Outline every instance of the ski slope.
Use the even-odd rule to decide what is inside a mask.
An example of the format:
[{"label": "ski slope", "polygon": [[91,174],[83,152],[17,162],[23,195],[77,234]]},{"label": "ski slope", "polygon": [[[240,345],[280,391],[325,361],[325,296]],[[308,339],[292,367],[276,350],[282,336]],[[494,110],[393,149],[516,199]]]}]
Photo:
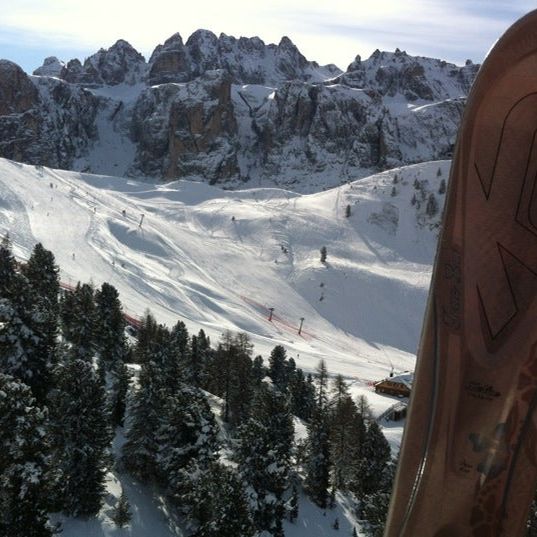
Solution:
[{"label": "ski slope", "polygon": [[[97,287],[106,280],[117,288],[127,311],[141,316],[148,307],[158,320],[171,325],[181,318],[191,331],[203,328],[215,343],[224,329],[248,332],[257,352],[267,357],[274,345],[283,344],[302,369],[312,372],[321,358],[325,359],[330,373],[345,375],[355,393],[366,393],[378,414],[393,403],[393,399],[375,395],[369,384],[386,376],[391,370],[404,371],[413,368],[438,231],[438,215],[431,218],[411,203],[416,178],[424,183],[422,198],[430,192],[437,193],[440,179],[448,177],[448,161],[421,164],[382,173],[320,193],[304,195],[278,189],[227,191],[201,183],[180,181],[164,184],[36,167],[0,159],[0,235],[9,232],[17,255],[25,259],[37,241],[54,252],[65,282],[92,281]],[[327,263],[320,263],[320,247],[327,246]],[[272,322],[268,322],[269,307],[275,308]],[[304,318],[302,334],[298,335],[299,319]],[[347,219],[345,206],[350,205],[351,215]],[[444,196],[436,194],[440,207]]]},{"label": "ski slope", "polygon": [[[53,251],[62,270],[61,279],[71,286],[78,281],[109,282],[117,288],[128,313],[141,316],[148,307],[160,321],[171,325],[181,318],[192,332],[203,328],[215,343],[224,329],[248,332],[257,352],[267,358],[274,345],[283,344],[301,369],[313,372],[320,358],[325,359],[330,373],[345,376],[354,395],[366,394],[376,415],[380,415],[398,399],[374,393],[371,384],[390,373],[413,369],[438,232],[439,213],[431,217],[425,213],[426,199],[433,192],[441,209],[444,195],[438,194],[439,182],[448,176],[449,162],[432,162],[393,170],[315,194],[305,195],[278,189],[227,191],[201,183],[182,181],[164,184],[36,167],[0,159],[0,236],[9,231],[16,255],[25,260],[38,240]],[[155,491],[140,485],[115,469],[108,474],[106,503],[97,518],[83,520],[60,517],[65,537],[106,537],[119,535],[170,537],[184,534],[169,516],[164,499]],[[325,513],[301,495],[300,515],[296,524],[284,523],[287,536],[350,534],[356,521],[352,507],[338,493],[336,509]],[[115,528],[110,516],[123,487],[130,500],[133,518],[129,527],[122,530]],[[401,441],[402,423],[382,423],[387,438],[395,448]],[[327,263],[320,263],[320,247],[327,247]],[[113,449],[118,451],[122,439],[119,433]],[[304,321],[302,333],[297,334],[301,317]],[[274,310],[272,322],[267,320],[271,306]],[[332,528],[336,516],[341,530]]]}]

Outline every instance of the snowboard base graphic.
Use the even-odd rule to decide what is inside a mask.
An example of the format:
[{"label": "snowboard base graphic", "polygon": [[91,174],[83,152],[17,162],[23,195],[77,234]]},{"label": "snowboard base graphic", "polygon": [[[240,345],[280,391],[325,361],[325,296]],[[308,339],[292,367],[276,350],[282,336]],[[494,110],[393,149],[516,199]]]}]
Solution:
[{"label": "snowboard base graphic", "polygon": [[520,19],[502,36],[481,67],[467,103],[452,167],[446,208],[417,363],[414,386],[385,537],[515,537],[524,535],[528,509],[536,488],[537,474],[537,219],[537,10]]}]

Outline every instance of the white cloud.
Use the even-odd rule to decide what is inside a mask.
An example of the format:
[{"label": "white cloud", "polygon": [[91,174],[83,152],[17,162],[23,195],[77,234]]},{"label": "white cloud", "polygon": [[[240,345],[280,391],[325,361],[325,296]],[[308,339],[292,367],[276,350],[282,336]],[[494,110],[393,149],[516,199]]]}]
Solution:
[{"label": "white cloud", "polygon": [[531,3],[525,0],[495,2],[450,0],[408,0],[404,2],[393,0],[333,0],[329,3],[314,3],[309,0],[273,0],[263,3],[241,0],[180,2],[176,0],[155,0],[141,3],[134,0],[17,0],[0,0],[0,44],[17,37],[22,44],[36,48],[43,42],[60,50],[81,49],[94,50],[112,45],[118,38],[124,38],[147,56],[155,46],[177,31],[186,39],[195,29],[204,28],[233,35],[258,35],[267,42],[278,42],[282,35],[288,35],[308,58],[324,63],[333,62],[345,68],[357,53],[367,57],[375,48],[393,49],[397,46],[412,53],[439,55],[447,59],[460,60],[484,53],[501,32],[519,15],[526,11]]}]

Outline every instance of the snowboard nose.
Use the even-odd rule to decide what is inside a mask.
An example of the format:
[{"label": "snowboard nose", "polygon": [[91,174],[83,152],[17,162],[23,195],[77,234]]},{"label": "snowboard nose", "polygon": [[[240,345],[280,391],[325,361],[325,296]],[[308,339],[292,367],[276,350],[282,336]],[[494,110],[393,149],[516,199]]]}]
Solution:
[{"label": "snowboard nose", "polygon": [[449,182],[449,190],[416,367],[415,379],[385,537],[515,537],[525,535],[528,510],[537,485],[537,424],[534,416],[537,405],[537,10],[520,19],[502,36],[482,65],[469,97],[460,130]]}]

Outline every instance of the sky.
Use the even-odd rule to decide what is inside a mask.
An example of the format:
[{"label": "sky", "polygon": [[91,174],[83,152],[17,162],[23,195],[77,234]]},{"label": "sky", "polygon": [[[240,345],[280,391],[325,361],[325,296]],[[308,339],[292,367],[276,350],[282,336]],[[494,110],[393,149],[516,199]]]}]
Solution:
[{"label": "sky", "polygon": [[537,6],[537,0],[354,0],[265,0],[261,2],[238,0],[154,0],[143,2],[132,0],[0,0],[0,57],[15,61],[29,73],[40,65],[45,57],[53,55],[65,61],[77,57],[82,61],[100,48],[108,48],[121,38],[127,40],[148,59],[153,49],[177,31],[185,41],[191,33],[200,28],[237,37],[258,35],[266,43],[277,43],[286,34],[307,58],[323,64],[334,63],[344,70],[358,53],[364,60],[375,50],[405,50],[410,54],[436,57],[462,65],[467,58],[479,63],[497,39],[515,20]]}]

